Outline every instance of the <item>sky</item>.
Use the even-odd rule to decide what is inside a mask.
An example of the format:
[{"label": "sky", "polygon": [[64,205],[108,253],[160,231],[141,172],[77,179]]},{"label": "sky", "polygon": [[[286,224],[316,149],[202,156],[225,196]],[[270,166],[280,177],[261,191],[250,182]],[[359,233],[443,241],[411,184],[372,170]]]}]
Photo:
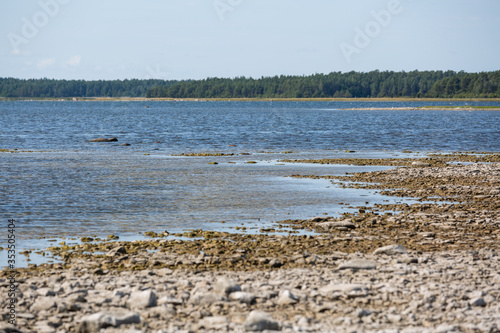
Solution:
[{"label": "sky", "polygon": [[160,79],[167,80],[200,79],[211,77],[255,77],[281,75],[308,75],[319,73],[383,70],[403,71],[422,70],[450,70],[472,72],[500,70],[500,1],[495,0],[142,0],[0,0],[0,77],[102,80],[117,79]]}]

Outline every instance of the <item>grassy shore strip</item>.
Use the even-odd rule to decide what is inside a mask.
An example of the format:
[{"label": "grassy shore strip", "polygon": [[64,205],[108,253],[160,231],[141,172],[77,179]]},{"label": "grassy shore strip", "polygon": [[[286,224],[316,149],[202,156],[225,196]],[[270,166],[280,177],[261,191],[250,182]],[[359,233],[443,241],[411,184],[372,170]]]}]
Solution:
[{"label": "grassy shore strip", "polygon": [[0,101],[75,101],[106,101],[129,101],[146,102],[165,101],[206,102],[210,101],[235,102],[252,102],[256,101],[271,102],[416,102],[489,102],[500,102],[500,98],[467,98],[461,99],[439,98],[367,98],[181,98],[157,98],[135,97],[85,97],[43,98],[0,98]]},{"label": "grassy shore strip", "polygon": [[421,107],[392,107],[378,108],[374,107],[366,108],[351,108],[341,109],[344,110],[369,111],[393,110],[396,111],[411,111],[420,110],[455,111],[477,111],[481,110],[486,111],[500,111],[500,107],[490,106],[425,106]]}]

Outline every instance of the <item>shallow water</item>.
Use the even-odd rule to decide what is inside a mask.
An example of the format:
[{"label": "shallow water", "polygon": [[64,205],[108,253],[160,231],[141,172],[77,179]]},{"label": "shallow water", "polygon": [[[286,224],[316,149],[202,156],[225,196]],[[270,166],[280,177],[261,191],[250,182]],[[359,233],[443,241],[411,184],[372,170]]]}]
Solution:
[{"label": "shallow water", "polygon": [[[366,203],[397,202],[403,199],[382,197],[373,191],[341,189],[325,180],[299,179],[287,177],[294,174],[341,175],[347,172],[379,170],[383,168],[330,165],[280,164],[277,160],[287,158],[414,156],[432,151],[500,151],[500,112],[484,111],[343,111],[339,109],[359,107],[400,107],[429,105],[429,102],[355,103],[322,102],[30,102],[1,102],[0,107],[0,149],[19,149],[20,153],[0,153],[0,206],[3,222],[12,217],[18,221],[19,247],[45,246],[47,242],[35,240],[41,237],[76,237],[94,235],[102,237],[112,234],[129,239],[140,238],[139,234],[148,231],[181,231],[185,229],[230,230],[243,224],[253,232],[272,225],[273,221],[311,217],[325,213],[334,216]],[[239,154],[225,157],[182,157],[174,156],[182,153],[207,151]],[[90,143],[85,141],[97,137],[118,137],[118,143]],[[500,105],[496,103],[477,102],[472,105]],[[402,154],[403,150],[412,150],[414,154]],[[432,103],[438,107],[451,103]],[[129,142],[128,148],[120,145]]]}]

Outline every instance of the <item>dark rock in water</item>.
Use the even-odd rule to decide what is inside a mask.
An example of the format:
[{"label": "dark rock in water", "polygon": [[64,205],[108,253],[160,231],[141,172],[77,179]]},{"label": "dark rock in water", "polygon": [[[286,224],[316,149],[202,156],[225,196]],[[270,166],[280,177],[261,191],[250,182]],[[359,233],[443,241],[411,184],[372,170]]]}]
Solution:
[{"label": "dark rock in water", "polygon": [[108,138],[110,139],[104,138],[98,138],[85,141],[87,142],[116,142],[119,140],[115,137],[111,138]]},{"label": "dark rock in water", "polygon": [[126,143],[122,144],[122,146],[130,146],[130,144],[129,143]]}]

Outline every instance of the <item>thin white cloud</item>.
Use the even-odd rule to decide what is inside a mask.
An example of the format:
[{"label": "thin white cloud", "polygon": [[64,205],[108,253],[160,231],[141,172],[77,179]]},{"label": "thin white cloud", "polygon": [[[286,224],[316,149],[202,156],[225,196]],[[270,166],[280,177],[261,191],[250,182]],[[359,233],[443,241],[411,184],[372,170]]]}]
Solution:
[{"label": "thin white cloud", "polygon": [[37,64],[37,68],[40,69],[44,69],[49,67],[55,64],[55,59],[53,58],[46,58],[48,59],[43,59],[38,62]]},{"label": "thin white cloud", "polygon": [[80,64],[82,59],[81,56],[77,55],[73,56],[66,62],[67,65],[72,66],[74,67],[79,65]]}]

